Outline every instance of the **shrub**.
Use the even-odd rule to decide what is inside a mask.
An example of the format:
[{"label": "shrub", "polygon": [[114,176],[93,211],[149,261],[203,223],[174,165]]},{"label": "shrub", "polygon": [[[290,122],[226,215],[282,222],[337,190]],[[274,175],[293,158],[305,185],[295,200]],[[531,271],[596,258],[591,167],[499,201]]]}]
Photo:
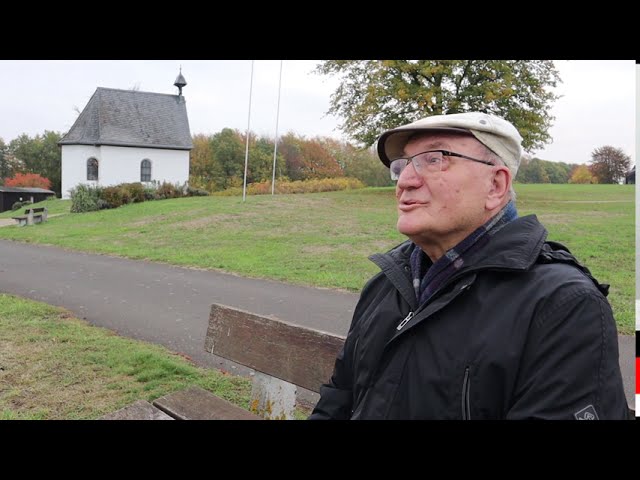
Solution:
[{"label": "shrub", "polygon": [[156,199],[165,199],[178,198],[182,197],[181,187],[168,182],[164,182],[160,184],[156,191]]},{"label": "shrub", "polygon": [[210,193],[206,190],[189,186],[187,189],[187,195],[185,195],[191,197],[194,196],[208,196]]},{"label": "shrub", "polygon": [[142,183],[138,182],[132,183],[124,183],[120,185],[122,189],[126,191],[129,198],[131,202],[136,203],[144,202],[146,200],[145,193],[145,188]]},{"label": "shrub", "polygon": [[123,205],[127,204],[131,202],[131,198],[127,189],[123,184],[119,185],[113,186],[103,188],[100,198],[105,201],[108,206],[107,208],[117,208]]},{"label": "shrub", "polygon": [[12,211],[14,211],[19,209],[24,206],[29,205],[32,203],[30,200],[25,200],[27,201],[19,201],[15,202],[12,206]]},{"label": "shrub", "polygon": [[154,200],[156,197],[157,185],[153,184],[151,185],[145,185],[143,189],[144,199],[146,201],[150,200]]},{"label": "shrub", "polygon": [[71,198],[72,202],[70,210],[71,213],[79,213],[99,210],[98,200],[100,199],[102,187],[80,184],[70,190]]},{"label": "shrub", "polygon": [[[283,194],[308,193],[364,188],[365,186],[359,179],[341,177],[339,178],[328,178],[289,182],[283,181],[277,181],[275,189],[276,193]],[[253,183],[247,186],[247,194],[254,195],[271,194],[271,181],[257,183]],[[220,196],[227,196],[242,195],[242,187],[234,187],[223,191],[213,193],[213,195]]]}]

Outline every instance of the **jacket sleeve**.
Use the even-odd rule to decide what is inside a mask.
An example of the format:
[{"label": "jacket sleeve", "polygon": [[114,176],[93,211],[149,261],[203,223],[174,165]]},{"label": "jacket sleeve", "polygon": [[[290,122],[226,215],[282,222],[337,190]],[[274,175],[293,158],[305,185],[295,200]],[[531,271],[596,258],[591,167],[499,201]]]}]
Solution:
[{"label": "jacket sleeve", "polygon": [[598,419],[603,420],[628,418],[628,411],[619,364],[617,329],[610,306],[604,297],[593,288],[582,286],[571,290],[560,288],[539,312],[531,325],[517,377],[513,403],[507,414],[507,419]]},{"label": "jacket sleeve", "polygon": [[336,359],[333,373],[329,383],[323,384],[320,388],[320,398],[311,414],[308,418],[310,420],[348,420],[351,414],[352,400],[352,383],[351,366],[345,362],[345,358],[353,358],[349,355],[351,340],[351,334],[347,339]]},{"label": "jacket sleeve", "polygon": [[374,300],[375,294],[380,288],[380,281],[383,277],[381,272],[367,282],[362,291],[354,312],[348,334],[343,347],[336,359],[332,376],[329,383],[323,384],[320,389],[320,398],[308,419],[313,420],[328,419],[345,420],[351,417],[353,402],[353,384],[354,380],[353,367],[353,361],[360,329],[359,324],[367,309]]}]

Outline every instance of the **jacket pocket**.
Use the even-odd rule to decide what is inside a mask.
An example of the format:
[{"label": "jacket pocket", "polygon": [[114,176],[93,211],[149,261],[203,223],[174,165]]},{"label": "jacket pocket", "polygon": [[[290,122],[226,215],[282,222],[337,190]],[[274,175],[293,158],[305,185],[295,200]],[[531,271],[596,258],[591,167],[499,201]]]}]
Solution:
[{"label": "jacket pocket", "polygon": [[471,420],[470,394],[470,390],[471,384],[470,368],[468,365],[465,369],[462,388],[461,403],[462,416],[462,420]]}]

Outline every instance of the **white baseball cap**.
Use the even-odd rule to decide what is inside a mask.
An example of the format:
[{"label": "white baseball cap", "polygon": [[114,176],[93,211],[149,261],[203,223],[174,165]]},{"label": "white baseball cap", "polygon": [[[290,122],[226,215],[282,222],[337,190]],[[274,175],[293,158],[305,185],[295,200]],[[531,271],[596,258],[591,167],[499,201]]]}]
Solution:
[{"label": "white baseball cap", "polygon": [[479,141],[500,157],[515,177],[520,163],[522,152],[521,142],[522,138],[516,128],[509,122],[497,116],[479,112],[468,112],[459,114],[437,115],[431,116],[384,132],[379,138],[377,148],[380,159],[388,168],[391,161],[404,155],[404,148],[412,135],[418,132],[428,131],[455,132],[470,133]]}]

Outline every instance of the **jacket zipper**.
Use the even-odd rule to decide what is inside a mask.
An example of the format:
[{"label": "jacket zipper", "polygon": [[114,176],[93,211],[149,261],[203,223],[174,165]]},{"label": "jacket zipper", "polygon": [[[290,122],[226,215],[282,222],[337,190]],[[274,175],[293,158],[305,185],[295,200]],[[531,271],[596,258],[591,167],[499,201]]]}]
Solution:
[{"label": "jacket zipper", "polygon": [[400,330],[413,318],[415,312],[411,311],[409,313],[398,325],[396,329],[399,331]]},{"label": "jacket zipper", "polygon": [[471,420],[470,399],[470,368],[466,366],[464,377],[462,389],[462,420]]}]

